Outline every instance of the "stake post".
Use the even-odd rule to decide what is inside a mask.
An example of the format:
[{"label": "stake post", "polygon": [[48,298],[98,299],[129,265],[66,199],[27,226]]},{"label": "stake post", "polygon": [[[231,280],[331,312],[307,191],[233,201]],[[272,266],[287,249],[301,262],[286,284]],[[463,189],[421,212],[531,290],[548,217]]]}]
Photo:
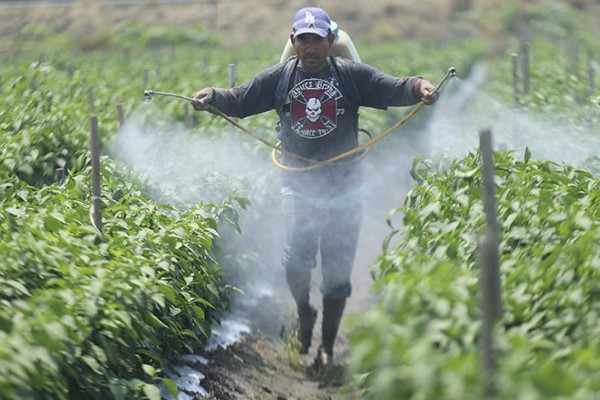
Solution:
[{"label": "stake post", "polygon": [[122,104],[120,103],[118,104],[117,105],[117,110],[119,122],[119,126],[121,127],[124,125],[125,121],[124,113]]},{"label": "stake post", "polygon": [[480,251],[481,275],[480,279],[481,295],[481,304],[483,319],[481,342],[483,357],[483,365],[486,377],[484,390],[486,398],[494,395],[494,375],[495,371],[494,338],[495,327],[501,316],[502,310],[501,287],[500,283],[499,262],[498,223],[497,224],[494,178],[494,167],[492,141],[492,132],[488,129],[480,131],[480,145],[482,161],[482,169],[484,204],[484,208],[486,220],[486,228],[483,240],[480,244]]},{"label": "stake post", "polygon": [[513,92],[513,99],[515,104],[519,104],[519,94],[518,96],[519,89],[518,87],[519,83],[519,79],[518,70],[519,64],[518,55],[516,54],[512,54],[511,58],[512,62],[512,70]]},{"label": "stake post", "polygon": [[90,133],[91,157],[92,171],[93,194],[92,198],[93,202],[93,224],[100,238],[102,234],[102,213],[101,208],[100,175],[100,149],[99,140],[98,121],[96,116],[90,116],[90,124],[91,128]]}]

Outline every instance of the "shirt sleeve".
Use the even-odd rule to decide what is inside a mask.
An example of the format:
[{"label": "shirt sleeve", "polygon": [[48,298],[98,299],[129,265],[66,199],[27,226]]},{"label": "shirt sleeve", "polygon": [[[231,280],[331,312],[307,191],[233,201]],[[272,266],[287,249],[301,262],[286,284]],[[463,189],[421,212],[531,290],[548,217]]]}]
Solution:
[{"label": "shirt sleeve", "polygon": [[413,88],[415,83],[419,78],[414,76],[399,78],[384,73],[369,65],[360,63],[351,63],[351,70],[356,87],[359,95],[360,105],[384,110],[391,106],[407,106],[417,104],[421,99],[415,96]]},{"label": "shirt sleeve", "polygon": [[215,88],[215,92],[211,104],[227,115],[233,117],[242,118],[271,110],[275,108],[275,92],[279,78],[282,72],[284,64],[280,64],[268,68],[260,72],[251,79],[240,85],[229,89],[221,89]]}]

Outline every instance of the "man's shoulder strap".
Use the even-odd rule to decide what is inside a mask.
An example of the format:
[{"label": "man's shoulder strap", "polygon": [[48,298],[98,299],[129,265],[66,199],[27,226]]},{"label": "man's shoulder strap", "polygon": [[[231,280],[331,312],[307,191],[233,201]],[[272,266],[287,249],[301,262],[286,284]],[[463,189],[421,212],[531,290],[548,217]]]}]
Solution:
[{"label": "man's shoulder strap", "polygon": [[277,85],[275,93],[275,106],[276,110],[281,111],[283,108],[285,101],[289,88],[291,77],[298,63],[298,56],[292,56],[286,61],[284,66]]},{"label": "man's shoulder strap", "polygon": [[343,58],[330,55],[330,60],[337,78],[341,86],[341,90],[345,92],[345,94],[350,96],[351,101],[355,102],[359,100],[358,90],[355,84],[355,82],[350,72],[348,67],[349,61]]}]

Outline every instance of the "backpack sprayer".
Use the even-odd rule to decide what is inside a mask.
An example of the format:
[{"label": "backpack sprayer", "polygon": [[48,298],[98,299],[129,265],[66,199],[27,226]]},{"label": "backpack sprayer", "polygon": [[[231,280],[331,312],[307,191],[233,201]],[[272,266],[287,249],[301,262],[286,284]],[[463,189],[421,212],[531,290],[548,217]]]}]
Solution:
[{"label": "backpack sprayer", "polygon": [[[367,149],[388,135],[401,126],[414,116],[425,104],[422,100],[403,118],[397,123],[378,136],[372,139],[360,146],[326,160],[320,161],[307,158],[288,151],[281,147],[280,144],[274,145],[241,125],[218,109],[210,104],[208,111],[218,115],[234,126],[273,149],[271,156],[273,163],[279,168],[291,171],[304,171],[311,170],[326,165],[330,165],[350,156]],[[289,155],[293,157],[311,164],[305,167],[289,167],[282,164],[276,157],[277,152]],[[146,101],[151,101],[154,95],[158,95],[183,99],[191,102],[194,100],[190,97],[178,94],[152,90],[143,91]],[[442,79],[435,88],[434,93],[438,93],[445,82],[450,78],[456,76],[456,67],[450,67]]]}]

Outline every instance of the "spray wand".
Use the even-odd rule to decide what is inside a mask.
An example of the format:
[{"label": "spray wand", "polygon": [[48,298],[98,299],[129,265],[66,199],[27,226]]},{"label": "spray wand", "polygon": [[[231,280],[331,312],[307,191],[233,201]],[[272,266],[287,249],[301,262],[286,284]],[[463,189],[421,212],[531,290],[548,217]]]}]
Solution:
[{"label": "spray wand", "polygon": [[[220,116],[232,125],[258,140],[275,151],[278,151],[292,156],[300,160],[314,164],[317,166],[323,162],[301,156],[283,149],[280,145],[274,145],[241,125],[217,108],[209,104],[209,111]],[[145,90],[144,95],[147,101],[151,101],[154,94],[155,95],[160,95],[170,97],[174,97],[186,100],[191,102],[193,99],[187,96],[178,94],[152,90]]]},{"label": "spray wand", "polygon": [[173,97],[180,98],[191,102],[193,99],[189,97],[183,95],[172,93],[158,91],[152,90],[144,90],[144,95],[147,101],[151,101],[154,94],[155,95],[159,95]]},{"label": "spray wand", "polygon": [[[304,157],[288,151],[283,148],[278,144],[274,145],[239,124],[216,107],[209,105],[209,111],[220,116],[234,126],[273,149],[271,157],[275,165],[282,169],[294,171],[304,171],[314,169],[324,165],[329,165],[362,151],[373,145],[391,133],[405,123],[417,113],[425,104],[422,100],[404,118],[380,135],[364,144],[351,150],[324,161],[319,161]],[[313,164],[306,167],[298,167],[294,168],[283,165],[276,157],[276,152],[287,154],[295,158]],[[152,100],[153,95],[158,95],[183,99],[191,102],[194,100],[190,97],[178,94],[153,90],[146,90],[143,92],[147,102]],[[451,66],[436,87],[433,93],[437,93],[449,78],[456,76],[456,68]]]}]

